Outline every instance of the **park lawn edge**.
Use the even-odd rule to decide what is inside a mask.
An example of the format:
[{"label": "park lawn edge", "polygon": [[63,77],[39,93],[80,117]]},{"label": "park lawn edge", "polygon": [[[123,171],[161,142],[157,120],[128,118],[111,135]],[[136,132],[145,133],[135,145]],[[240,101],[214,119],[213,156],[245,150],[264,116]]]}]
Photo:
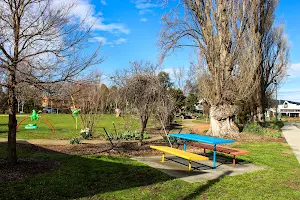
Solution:
[{"label": "park lawn edge", "polygon": [[[31,178],[25,180],[0,183],[0,192],[3,199],[33,198],[38,199],[48,198],[63,199],[75,198],[86,199],[177,199],[181,198],[196,199],[231,199],[235,198],[240,199],[299,199],[300,195],[300,169],[299,164],[288,145],[273,142],[265,143],[241,143],[236,146],[252,152],[248,155],[239,156],[243,159],[254,164],[266,166],[267,169],[235,176],[227,176],[219,180],[207,181],[199,183],[187,183],[178,179],[175,179],[161,172],[136,161],[126,158],[103,156],[79,156],[60,154],[44,154],[18,149],[19,156],[27,157],[44,157],[56,159],[61,163],[61,167],[54,172],[37,175]],[[5,145],[1,143],[0,157],[5,157]]]}]

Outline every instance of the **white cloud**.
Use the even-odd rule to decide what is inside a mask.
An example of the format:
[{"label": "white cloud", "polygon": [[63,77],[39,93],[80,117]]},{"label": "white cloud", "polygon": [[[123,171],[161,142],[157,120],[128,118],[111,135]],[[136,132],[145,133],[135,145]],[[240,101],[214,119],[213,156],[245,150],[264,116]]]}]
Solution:
[{"label": "white cloud", "polygon": [[140,10],[139,13],[141,15],[143,15],[149,13],[153,13],[153,11],[149,9],[142,9],[144,10]]},{"label": "white cloud", "polygon": [[285,93],[283,94],[290,93],[294,93],[292,94],[297,93],[299,93],[300,95],[300,89],[296,88],[292,88],[294,89],[281,89],[280,88],[279,93]]},{"label": "white cloud", "polygon": [[155,8],[161,6],[158,4],[154,4],[150,3],[140,2],[138,1],[136,4],[136,8],[141,9],[146,9]]},{"label": "white cloud", "polygon": [[176,69],[174,68],[166,68],[161,70],[169,74],[170,75],[172,75],[174,70]]},{"label": "white cloud", "polygon": [[101,0],[101,4],[103,5],[107,5],[106,1],[105,0]]},{"label": "white cloud", "polygon": [[127,42],[127,39],[123,38],[120,38],[116,40],[115,39],[114,44],[118,45],[126,42]]},{"label": "white cloud", "polygon": [[107,38],[103,37],[94,37],[93,40],[94,41],[100,42],[103,46],[104,45],[107,43]]},{"label": "white cloud", "polygon": [[161,4],[151,3],[150,3],[146,0],[136,0],[135,3],[135,7],[139,10],[139,14],[142,15],[149,13],[153,13],[153,10],[152,9],[156,8],[161,7]]},{"label": "white cloud", "polygon": [[278,94],[278,99],[283,99],[300,102],[300,91],[299,87],[300,81],[300,63],[294,63],[289,66],[288,73],[287,71],[288,76],[285,81],[283,86],[279,89]]},{"label": "white cloud", "polygon": [[[88,27],[92,27],[92,30],[99,31],[104,31],[114,33],[118,33],[129,34],[130,30],[126,27],[126,25],[119,23],[106,23],[102,13],[100,12],[96,12],[95,7],[96,6],[89,1],[91,0],[67,0],[69,1],[53,0],[53,5],[59,8],[60,7],[64,6],[66,4],[74,4],[76,5],[71,12],[72,16],[73,15],[81,21],[84,21]],[[104,2],[107,3],[105,1],[101,1],[102,5]]]},{"label": "white cloud", "polygon": [[120,38],[112,41],[108,41],[107,38],[103,37],[94,37],[94,38],[89,41],[92,42],[99,42],[103,45],[109,45],[113,47],[116,45],[119,45],[127,42],[127,39],[123,38]]},{"label": "white cloud", "polygon": [[290,67],[288,71],[288,75],[292,77],[292,78],[299,77],[300,77],[300,63],[293,63],[295,64],[291,64]]},{"label": "white cloud", "polygon": [[300,95],[292,95],[282,94],[278,94],[278,99],[283,100],[287,100],[291,101],[300,102]]},{"label": "white cloud", "polygon": [[149,20],[146,18],[141,18],[140,21],[143,22],[147,22]]}]

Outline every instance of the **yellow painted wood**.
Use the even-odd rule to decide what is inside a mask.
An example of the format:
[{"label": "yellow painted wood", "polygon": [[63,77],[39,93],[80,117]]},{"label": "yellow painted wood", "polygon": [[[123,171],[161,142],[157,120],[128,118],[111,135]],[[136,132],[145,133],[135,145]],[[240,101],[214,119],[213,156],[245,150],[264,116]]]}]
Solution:
[{"label": "yellow painted wood", "polygon": [[190,161],[201,160],[209,160],[208,158],[203,156],[192,153],[177,149],[165,146],[150,146],[150,148],[154,149],[170,154],[186,159]]},{"label": "yellow painted wood", "polygon": [[161,162],[164,162],[165,160],[165,153],[162,154],[162,158]]},{"label": "yellow painted wood", "polygon": [[188,171],[191,171],[192,169],[192,165],[190,160],[189,162]]}]

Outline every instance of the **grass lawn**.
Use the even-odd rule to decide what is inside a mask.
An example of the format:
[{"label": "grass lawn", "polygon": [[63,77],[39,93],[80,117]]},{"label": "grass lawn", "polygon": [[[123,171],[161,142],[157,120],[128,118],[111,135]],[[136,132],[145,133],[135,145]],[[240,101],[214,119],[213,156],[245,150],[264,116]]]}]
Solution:
[{"label": "grass lawn", "polygon": [[[78,130],[75,129],[75,122],[71,115],[72,114],[42,114],[42,116],[46,118],[53,124],[55,129],[55,133],[52,132],[51,128],[44,120],[40,119],[37,123],[38,129],[34,130],[28,130],[24,127],[31,122],[30,119],[26,119],[21,125],[18,130],[17,134],[17,138],[22,139],[70,139],[74,137],[80,136],[80,119],[79,122]],[[109,133],[114,133],[113,122],[115,123],[118,132],[130,130],[135,130],[139,128],[139,121],[134,119],[122,118],[117,118],[113,115],[106,114],[102,116],[96,123],[94,136],[98,137],[104,135],[104,131],[102,127],[105,127]],[[7,138],[8,126],[7,127],[8,120],[8,115],[0,115],[0,138]],[[22,120],[24,116],[17,116],[18,123]]]},{"label": "grass lawn", "polygon": [[[126,158],[122,158],[102,156],[78,156],[55,153],[44,153],[26,148],[18,148],[18,155],[24,157],[32,157],[51,158],[61,162],[60,168],[55,171],[37,175],[28,179],[24,180],[4,182],[0,183],[0,199],[72,199],[76,198],[83,199],[187,199],[300,199],[300,168],[298,163],[289,146],[281,143],[245,143],[234,146],[251,151],[251,154],[242,156],[240,158],[258,165],[266,166],[266,170],[259,171],[231,177],[226,176],[222,179],[192,184],[180,180],[174,179],[156,170],[135,161]],[[6,152],[6,144],[0,142],[0,158],[5,158]]]},{"label": "grass lawn", "polygon": [[209,124],[210,122],[209,118],[206,122],[206,119],[198,119],[196,120],[191,121],[194,123],[204,123]]}]

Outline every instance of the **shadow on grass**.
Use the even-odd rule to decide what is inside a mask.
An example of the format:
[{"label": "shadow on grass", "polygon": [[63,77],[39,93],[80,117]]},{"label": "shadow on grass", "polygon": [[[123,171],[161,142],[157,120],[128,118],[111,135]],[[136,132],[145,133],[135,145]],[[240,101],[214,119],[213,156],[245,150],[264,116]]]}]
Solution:
[{"label": "shadow on grass", "polygon": [[[19,157],[49,158],[60,162],[60,167],[54,171],[36,175],[27,179],[15,181],[0,182],[0,199],[71,199],[89,197],[100,194],[150,185],[167,181],[173,178],[157,170],[127,158],[112,157],[106,156],[89,156],[71,155],[62,153],[38,146],[30,144],[18,144],[18,153]],[[193,198],[205,191],[212,185],[218,182],[220,178],[231,173],[230,171],[225,173],[217,179],[210,181],[205,185],[200,187],[183,199],[189,199]],[[6,143],[0,143],[0,158],[5,158],[7,145]],[[102,151],[109,151],[109,149]]]},{"label": "shadow on grass", "polygon": [[213,180],[208,181],[207,184],[203,185],[199,187],[195,190],[194,191],[194,192],[188,195],[181,199],[186,200],[195,199],[193,198],[198,197],[213,185],[217,183],[224,177],[231,174],[232,172],[233,171],[228,171],[226,172],[225,172],[217,178]]},{"label": "shadow on grass", "polygon": [[[206,170],[213,169],[213,167],[199,162],[193,161],[192,162],[192,166],[193,170]],[[173,161],[174,162],[185,166],[188,167],[189,162],[187,160],[174,156],[170,156],[165,158],[167,160]],[[202,171],[201,173],[203,173]]]},{"label": "shadow on grass", "polygon": [[[18,146],[22,153],[19,152],[20,157],[37,157],[54,159],[60,162],[60,168],[53,172],[46,173],[37,175],[25,180],[4,182],[0,183],[0,189],[1,199],[71,199],[84,197],[88,197],[106,192],[110,192],[149,185],[169,180],[171,179],[169,176],[152,168],[128,159],[104,156],[87,156],[69,155],[60,153],[32,145],[25,145],[28,147],[19,144]],[[0,148],[0,157],[4,158],[5,154],[6,144],[0,143],[2,150]]]},{"label": "shadow on grass", "polygon": [[[233,164],[233,156],[225,154],[219,153],[217,153],[217,163],[218,161],[219,165],[217,165],[217,167],[224,164]],[[249,164],[253,162],[247,161],[246,161],[238,157],[236,157],[236,164],[238,165]],[[212,161],[213,161],[213,151],[210,151],[206,153],[206,157],[210,158],[208,159]]]}]

